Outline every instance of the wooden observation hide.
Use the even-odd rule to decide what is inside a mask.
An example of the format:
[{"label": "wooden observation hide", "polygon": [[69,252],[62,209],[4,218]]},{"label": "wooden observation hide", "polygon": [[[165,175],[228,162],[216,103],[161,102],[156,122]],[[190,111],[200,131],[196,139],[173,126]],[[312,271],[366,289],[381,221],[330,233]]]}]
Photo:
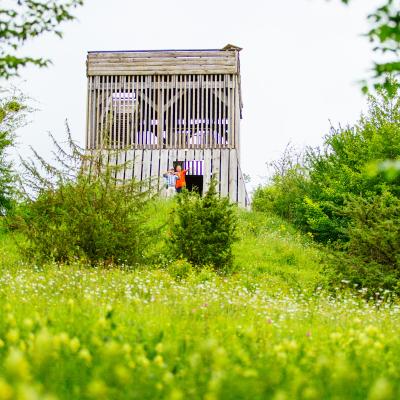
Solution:
[{"label": "wooden observation hide", "polygon": [[88,151],[103,149],[119,150],[117,159],[111,162],[121,163],[132,159],[132,167],[122,172],[124,179],[146,180],[152,176],[160,188],[163,183],[162,174],[179,163],[190,169],[187,178],[188,189],[196,187],[202,192],[207,190],[212,176],[216,176],[218,181],[217,189],[221,196],[229,196],[230,200],[244,206],[248,206],[248,198],[240,166],[240,122],[242,111],[239,53],[241,49],[228,44],[223,50],[108,51],[89,52],[87,58],[88,93],[86,147]]}]

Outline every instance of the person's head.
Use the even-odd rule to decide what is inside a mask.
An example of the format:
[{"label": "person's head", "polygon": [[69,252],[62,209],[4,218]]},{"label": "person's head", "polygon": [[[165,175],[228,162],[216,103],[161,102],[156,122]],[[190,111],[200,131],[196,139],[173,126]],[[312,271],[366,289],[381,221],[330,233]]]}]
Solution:
[{"label": "person's head", "polygon": [[179,163],[176,167],[176,171],[179,172],[183,169],[182,168],[180,164]]},{"label": "person's head", "polygon": [[174,169],[172,168],[171,167],[168,171],[168,173],[173,174],[174,173]]}]

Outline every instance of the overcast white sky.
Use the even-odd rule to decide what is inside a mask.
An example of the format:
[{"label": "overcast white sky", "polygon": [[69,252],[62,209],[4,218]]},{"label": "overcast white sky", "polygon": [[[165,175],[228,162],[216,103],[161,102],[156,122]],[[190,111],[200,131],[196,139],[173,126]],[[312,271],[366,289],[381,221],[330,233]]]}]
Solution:
[{"label": "overcast white sky", "polygon": [[14,82],[36,101],[35,107],[41,109],[32,116],[32,122],[18,132],[20,145],[18,151],[25,157],[28,153],[28,146],[33,145],[42,155],[49,156],[51,147],[47,132],[52,132],[58,139],[65,137],[64,120],[68,119],[75,139],[83,144],[86,113],[86,87],[85,60],[87,50],[183,49],[220,48],[229,42],[242,47],[241,63],[244,110],[241,128],[242,142],[242,170],[252,176],[252,186],[260,182],[267,173],[266,162],[277,159],[289,141],[301,148],[306,145],[318,145],[329,129],[329,122],[345,124],[355,122],[365,107],[365,101],[357,81],[369,75],[373,56],[370,44],[360,34],[367,30],[366,15],[381,2],[373,0],[354,0],[350,7],[345,7],[337,0],[235,0],[87,0],[84,7],[76,11],[77,21],[63,25],[64,36],[62,40],[48,35],[26,45],[23,53],[51,58],[54,64],[48,69],[28,68],[22,71],[20,80]]}]

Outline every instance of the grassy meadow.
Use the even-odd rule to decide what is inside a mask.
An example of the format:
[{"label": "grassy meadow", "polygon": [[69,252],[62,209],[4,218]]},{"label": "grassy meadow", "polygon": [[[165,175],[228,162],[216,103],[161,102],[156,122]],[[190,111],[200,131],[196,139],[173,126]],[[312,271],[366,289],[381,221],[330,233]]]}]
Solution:
[{"label": "grassy meadow", "polygon": [[[231,273],[219,275],[207,268],[199,272],[185,269],[184,274],[177,274],[176,267],[155,266],[133,270],[126,268],[91,268],[80,265],[27,265],[19,257],[16,242],[23,240],[4,233],[0,236],[0,399],[207,399],[273,399],[277,400],[308,399],[364,399],[377,400],[400,398],[400,308],[396,303],[366,302],[357,293],[339,289],[334,293],[325,292],[323,275],[324,252],[276,217],[254,212],[240,212],[239,240],[235,245],[235,267]],[[161,203],[150,224],[167,217],[170,205]],[[155,237],[151,251],[156,254],[162,243]]]}]

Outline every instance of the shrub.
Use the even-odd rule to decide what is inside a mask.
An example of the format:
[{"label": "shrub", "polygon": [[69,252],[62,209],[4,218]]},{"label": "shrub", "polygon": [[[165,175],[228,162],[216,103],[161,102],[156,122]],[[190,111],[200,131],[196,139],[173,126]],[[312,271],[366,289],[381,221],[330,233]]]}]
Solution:
[{"label": "shrub", "polygon": [[6,91],[0,89],[0,216],[5,215],[13,206],[15,198],[15,173],[12,162],[8,159],[8,152],[15,144],[15,131],[25,123],[26,115],[29,110],[25,104],[25,100],[23,96],[15,93],[10,96]]},{"label": "shrub", "polygon": [[346,230],[349,241],[339,247],[346,252],[344,256],[337,253],[330,263],[331,271],[327,271],[333,282],[344,280],[360,287],[366,287],[371,294],[383,289],[396,291],[400,294],[399,280],[400,276],[400,199],[394,196],[389,191],[367,200],[359,197],[355,197],[348,201],[344,209],[345,214],[350,218],[350,222]]},{"label": "shrub", "polygon": [[376,97],[369,96],[369,112],[360,118],[359,122],[352,127],[334,129],[325,137],[323,148],[307,148],[303,158],[286,151],[282,159],[275,163],[275,172],[270,186],[255,193],[255,207],[267,207],[288,220],[306,232],[311,232],[316,240],[324,243],[349,240],[349,234],[345,229],[351,219],[351,215],[343,211],[349,195],[368,199],[380,194],[389,188],[393,195],[400,197],[400,177],[396,176],[389,182],[383,172],[372,174],[368,173],[369,165],[377,160],[395,159],[400,157],[400,93],[389,94],[382,88]]},{"label": "shrub", "polygon": [[[37,193],[33,198],[27,196],[24,203],[10,220],[10,224],[15,224],[27,239],[23,251],[28,258],[40,261],[53,260],[59,262],[68,262],[75,258],[82,258],[91,264],[100,262],[108,264],[123,263],[133,265],[143,262],[143,254],[150,235],[146,226],[146,217],[144,211],[150,197],[149,193],[141,190],[138,183],[132,180],[125,182],[117,180],[115,168],[106,165],[101,151],[94,156],[85,156],[71,140],[70,145],[73,150],[70,162],[62,163],[66,171],[51,166],[41,159],[42,166],[50,173],[51,177],[44,177],[34,165],[25,163],[30,173],[31,189],[36,189]],[[82,168],[82,159],[87,167]]]},{"label": "shrub", "polygon": [[298,166],[286,171],[284,175],[275,175],[272,180],[271,184],[267,186],[257,188],[254,194],[252,204],[253,210],[257,211],[272,212],[293,223],[300,223],[303,216],[303,198],[306,193],[306,186],[307,182],[301,168]]},{"label": "shrub", "polygon": [[186,278],[190,273],[193,269],[191,264],[187,261],[183,259],[179,259],[174,261],[168,265],[168,272],[174,279],[178,280]]},{"label": "shrub", "polygon": [[171,215],[168,241],[172,255],[177,259],[182,258],[187,260],[192,264],[200,267],[209,265],[217,269],[229,268],[233,262],[232,245],[236,238],[236,230],[237,216],[233,206],[226,197],[219,198],[215,189],[216,181],[212,180],[210,188],[203,198],[196,193],[185,191],[178,196],[176,200],[176,206]]}]

